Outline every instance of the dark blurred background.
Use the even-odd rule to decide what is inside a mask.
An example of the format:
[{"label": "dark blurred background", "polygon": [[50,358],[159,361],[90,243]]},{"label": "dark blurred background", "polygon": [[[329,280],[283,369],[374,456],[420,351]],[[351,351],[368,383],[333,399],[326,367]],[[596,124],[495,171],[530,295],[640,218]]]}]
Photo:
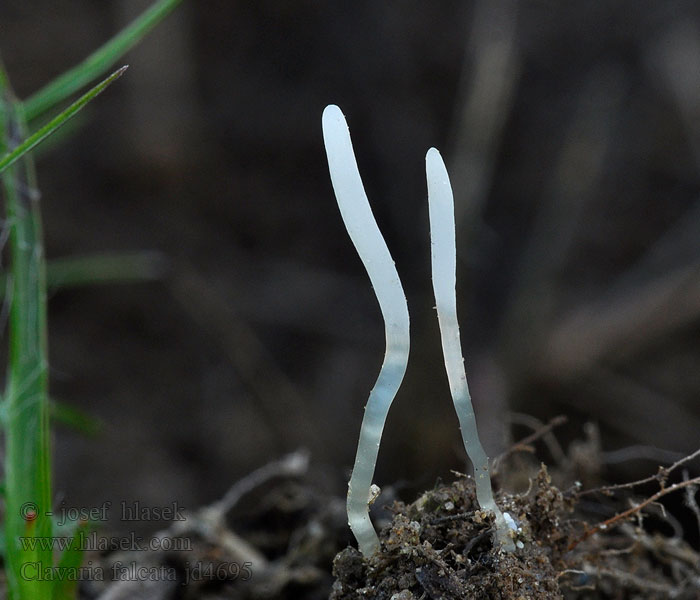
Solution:
[{"label": "dark blurred background", "polygon": [[[441,356],[431,288],[424,155],[434,145],[446,156],[455,191],[458,228],[458,297],[467,370],[485,443],[492,456],[528,430],[522,413],[545,421],[561,413],[570,420],[557,434],[563,443],[581,435],[584,421],[599,423],[605,451],[616,451],[612,475],[620,481],[655,472],[664,450],[687,454],[700,443],[700,13],[697,1],[571,2],[498,0],[411,2],[187,1],[125,59],[129,72],[90,106],[72,131],[37,157],[48,259],[93,253],[147,251],[160,276],[151,282],[54,290],[50,302],[51,385],[53,398],[101,419],[105,428],[94,438],[57,425],[55,436],[56,493],[74,507],[137,499],[147,506],[163,506],[175,499],[188,508],[211,502],[244,474],[289,450],[306,447],[330,491],[343,492],[365,403],[384,354],[382,319],[370,285],[343,227],[328,176],[320,125],[324,105],[338,103],[347,117],[367,192],[407,292],[412,321],[412,353],[405,381],[389,415],[375,480],[421,489],[465,462]],[[24,98],[90,53],[150,4],[143,0],[25,0],[0,4],[0,50],[19,96]]]}]

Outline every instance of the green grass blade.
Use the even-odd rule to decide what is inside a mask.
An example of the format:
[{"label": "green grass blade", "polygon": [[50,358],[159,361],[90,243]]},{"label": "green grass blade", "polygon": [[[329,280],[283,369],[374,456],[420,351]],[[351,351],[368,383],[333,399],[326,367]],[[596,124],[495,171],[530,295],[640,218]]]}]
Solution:
[{"label": "green grass blade", "polygon": [[79,574],[79,569],[82,563],[84,551],[83,550],[90,526],[87,521],[82,521],[78,524],[69,546],[64,551],[59,560],[58,567],[58,572],[66,575],[64,579],[59,578],[54,582],[53,593],[50,600],[75,600],[77,597],[77,589],[80,578],[72,574]]},{"label": "green grass blade", "polygon": [[5,558],[6,551],[5,540],[4,529],[1,525],[0,528],[0,558],[1,556],[4,562]]},{"label": "green grass blade", "polygon": [[[11,285],[9,291],[11,298],[8,329],[9,352],[5,399],[5,507],[6,571],[9,600],[45,599],[51,597],[52,582],[37,579],[38,570],[53,567],[52,549],[40,544],[52,535],[51,510],[51,470],[50,457],[45,269],[40,214],[33,163],[29,153],[0,174],[6,209],[9,234]],[[25,136],[25,123],[22,111],[9,86],[7,78],[0,64],[0,152],[12,152]]]},{"label": "green grass blade", "polygon": [[49,110],[68,98],[91,81],[107,72],[117,61],[170,13],[183,0],[159,0],[118,34],[92,54],[80,64],[64,73],[31,96],[24,103],[26,119],[30,121]]},{"label": "green grass blade", "polygon": [[[92,116],[89,111],[81,111],[75,115],[61,127],[32,150],[35,163],[39,163],[44,156],[49,155],[57,149],[64,147],[67,141],[75,137],[78,132],[82,130],[92,122]],[[37,127],[41,127],[49,119],[38,119],[36,123],[42,121]]]},{"label": "green grass blade", "polygon": [[48,285],[51,290],[68,287],[91,286],[101,284],[113,284],[134,283],[146,281],[152,281],[163,277],[167,267],[166,258],[161,254],[154,251],[138,251],[136,252],[120,252],[67,257],[50,261],[48,265]]},{"label": "green grass blade", "polygon": [[91,415],[80,409],[61,402],[53,401],[50,404],[50,417],[52,422],[59,422],[90,437],[96,436],[104,429],[104,422],[100,419]]},{"label": "green grass blade", "polygon": [[63,125],[87,104],[97,96],[112,83],[122,75],[128,67],[123,66],[82,96],[76,101],[32,135],[6,153],[0,160],[0,174],[4,171]]},{"label": "green grass blade", "polygon": [[[92,254],[64,257],[47,261],[47,286],[50,293],[60,289],[99,285],[126,284],[153,281],[164,278],[168,269],[168,260],[158,251],[135,251]],[[8,276],[4,273],[0,273],[0,300],[4,300]],[[0,426],[2,423],[2,411],[0,405]]]}]

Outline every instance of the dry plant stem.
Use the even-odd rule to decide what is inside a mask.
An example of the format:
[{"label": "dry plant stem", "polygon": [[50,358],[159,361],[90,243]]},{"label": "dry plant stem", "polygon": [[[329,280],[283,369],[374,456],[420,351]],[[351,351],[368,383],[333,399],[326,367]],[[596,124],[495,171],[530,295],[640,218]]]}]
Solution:
[{"label": "dry plant stem", "polygon": [[545,352],[554,317],[562,311],[563,295],[558,283],[558,277],[575,244],[581,219],[595,194],[603,176],[607,151],[613,141],[614,120],[624,98],[624,82],[616,69],[599,68],[592,72],[578,98],[576,110],[571,122],[563,134],[564,143],[555,169],[547,186],[546,197],[538,206],[538,211],[521,255],[510,301],[502,320],[503,362],[512,390],[532,379],[534,373],[542,369],[541,353]]},{"label": "dry plant stem", "polygon": [[[460,259],[471,265],[481,252],[479,247],[484,239],[483,213],[495,180],[494,176],[502,148],[507,121],[510,117],[524,59],[518,51],[518,26],[520,7],[517,0],[477,0],[467,15],[468,24],[460,77],[450,128],[448,160],[455,197],[455,221],[460,233]],[[507,430],[501,416],[508,410],[505,389],[499,394],[491,393],[489,403],[481,406],[483,417],[487,420],[489,429],[481,430],[486,439],[504,439]],[[470,314],[476,314],[478,310],[474,289],[470,287],[461,303]]]},{"label": "dry plant stem", "polygon": [[608,519],[585,531],[584,534],[570,544],[568,548],[569,551],[596,533],[605,530],[623,521],[627,518],[637,513],[650,504],[657,501],[661,498],[670,493],[692,486],[700,484],[700,477],[699,477],[674,484],[669,487],[664,487],[656,493],[639,504]]},{"label": "dry plant stem", "polygon": [[465,248],[472,248],[474,236],[491,185],[505,125],[510,113],[521,68],[521,58],[516,49],[518,3],[513,0],[478,0],[470,12],[471,32],[465,37],[467,41],[460,80],[459,98],[451,128],[453,135],[450,165],[455,189],[460,191],[455,201],[455,218]]},{"label": "dry plant stem", "polygon": [[494,471],[496,471],[496,465],[499,464],[513,453],[525,450],[529,451],[530,445],[542,437],[547,436],[555,428],[564,424],[569,420],[563,414],[553,418],[546,424],[540,426],[536,431],[515,443],[506,451],[494,459]]},{"label": "dry plant stem", "polygon": [[560,320],[552,329],[544,361],[547,369],[566,370],[566,378],[572,378],[588,370],[607,356],[617,356],[621,351],[636,354],[660,338],[693,322],[700,312],[699,292],[700,270],[696,241],[700,235],[700,202],[695,202],[678,222],[664,233],[635,265],[622,274],[601,299],[576,308]]},{"label": "dry plant stem", "polygon": [[170,281],[170,289],[173,296],[192,319],[219,343],[244,384],[252,393],[256,400],[253,407],[260,413],[260,422],[266,426],[270,441],[280,452],[305,445],[313,436],[310,425],[313,421],[312,415],[306,411],[304,398],[297,386],[286,375],[253,328],[222,295],[210,281],[203,277],[192,267],[186,265]]},{"label": "dry plant stem", "polygon": [[623,463],[634,460],[647,460],[660,463],[673,463],[684,455],[679,452],[667,450],[650,445],[642,444],[635,444],[615,450],[609,451],[605,451],[601,453],[602,462],[607,465]]},{"label": "dry plant stem", "polygon": [[242,497],[274,478],[281,477],[301,477],[308,471],[309,459],[309,452],[300,450],[289,454],[276,461],[271,462],[256,470],[234,484],[219,501],[212,504],[210,508],[224,515],[230,511],[239,501]]},{"label": "dry plant stem", "polygon": [[[689,486],[685,491],[685,503],[687,507],[691,510],[696,518],[698,529],[698,533],[700,533],[700,506],[697,501],[696,496],[698,490],[698,486]],[[684,481],[688,481],[688,473],[684,469],[683,475]]]},{"label": "dry plant stem", "polygon": [[275,478],[294,478],[303,477],[308,471],[309,453],[303,450],[299,450],[261,467],[232,485],[221,499],[189,515],[186,520],[173,522],[169,528],[156,534],[160,538],[185,537],[194,533],[201,536],[214,547],[225,548],[235,560],[241,563],[249,562],[253,571],[257,574],[267,573],[271,562],[252,544],[228,528],[225,521],[226,514],[234,508],[241,498]]},{"label": "dry plant stem", "polygon": [[405,374],[409,351],[409,317],[405,295],[392,258],[372,213],[358,169],[347,124],[338,106],[330,105],[324,110],[322,122],[324,139],[331,178],[339,208],[348,233],[366,269],[379,302],[385,325],[386,351],[381,370],[367,402],[361,428],[356,458],[348,488],[347,507],[349,524],[363,555],[370,556],[380,549],[380,543],[369,516],[369,498],[382,432],[389,409]]},{"label": "dry plant stem", "polygon": [[[617,370],[611,366],[600,362],[580,380],[570,380],[566,386],[568,395],[564,396],[564,401],[580,406],[584,402],[590,414],[597,414],[602,422],[612,425],[632,438],[644,439],[647,435],[649,416],[655,414],[659,406],[663,406],[663,428],[657,428],[654,443],[659,446],[695,447],[700,429],[700,418],[670,394],[653,388],[643,381]],[[634,411],[629,410],[630,405],[636,406]]]},{"label": "dry plant stem", "polygon": [[542,358],[542,364],[545,369],[563,374],[563,378],[571,379],[589,370],[607,356],[625,353],[638,353],[656,340],[685,327],[697,319],[700,312],[700,263],[672,267],[663,274],[631,286],[625,280],[614,287],[605,299],[577,308],[553,327]]},{"label": "dry plant stem", "polygon": [[700,102],[700,41],[698,28],[695,22],[687,20],[681,20],[666,29],[651,50],[650,61],[665,81],[671,96],[675,100],[678,112],[684,121],[687,134],[698,165],[700,167],[700,123],[697,118],[697,107]]},{"label": "dry plant stem", "polygon": [[656,474],[643,479],[632,482],[602,487],[597,488],[580,492],[578,496],[588,495],[594,493],[606,493],[621,489],[626,489],[657,481],[663,488],[669,475],[677,468],[695,459],[700,457],[700,448],[694,452],[680,459],[668,467],[660,467]]},{"label": "dry plant stem", "polygon": [[598,576],[608,576],[622,583],[632,584],[640,590],[648,590],[652,592],[665,594],[670,598],[674,597],[674,593],[678,590],[673,586],[659,583],[649,579],[641,578],[621,570],[613,569],[598,571]]}]

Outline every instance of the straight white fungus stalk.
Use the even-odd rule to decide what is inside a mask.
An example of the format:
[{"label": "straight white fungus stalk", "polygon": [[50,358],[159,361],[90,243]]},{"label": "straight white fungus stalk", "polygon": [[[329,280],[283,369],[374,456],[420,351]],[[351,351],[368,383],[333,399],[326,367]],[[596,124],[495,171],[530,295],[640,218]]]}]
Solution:
[{"label": "straight white fungus stalk", "polygon": [[324,140],[332,183],[340,211],[348,233],[367,271],[379,303],[385,324],[386,350],[382,366],[365,408],[355,462],[348,488],[347,507],[349,525],[364,556],[369,557],[380,549],[380,543],[369,516],[369,496],[382,433],[388,411],[405,374],[409,351],[409,317],[405,295],[394,262],[373,216],[360,176],[353,150],[347,123],[340,109],[334,105],[328,105],[324,111],[322,121]]},{"label": "straight white fungus stalk", "polygon": [[481,508],[494,513],[496,520],[496,540],[505,550],[514,551],[514,544],[503,515],[493,498],[488,459],[479,439],[467,381],[461,347],[456,307],[456,245],[453,195],[447,171],[441,156],[435,148],[431,148],[426,154],[426,170],[429,206],[431,245],[432,277],[444,357],[451,393],[460,425],[464,446],[473,465],[477,500]]}]

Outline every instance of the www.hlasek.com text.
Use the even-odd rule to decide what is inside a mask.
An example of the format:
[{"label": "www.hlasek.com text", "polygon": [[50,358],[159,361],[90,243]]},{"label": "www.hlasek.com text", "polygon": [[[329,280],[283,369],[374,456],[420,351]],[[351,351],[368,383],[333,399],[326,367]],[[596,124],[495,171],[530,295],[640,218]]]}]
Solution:
[{"label": "www.hlasek.com text", "polygon": [[69,548],[76,548],[83,552],[150,551],[192,551],[192,540],[187,537],[180,537],[158,536],[146,539],[131,532],[125,536],[108,536],[98,535],[96,531],[83,536],[19,537],[20,545],[24,551],[32,552],[38,550],[63,552]]}]

